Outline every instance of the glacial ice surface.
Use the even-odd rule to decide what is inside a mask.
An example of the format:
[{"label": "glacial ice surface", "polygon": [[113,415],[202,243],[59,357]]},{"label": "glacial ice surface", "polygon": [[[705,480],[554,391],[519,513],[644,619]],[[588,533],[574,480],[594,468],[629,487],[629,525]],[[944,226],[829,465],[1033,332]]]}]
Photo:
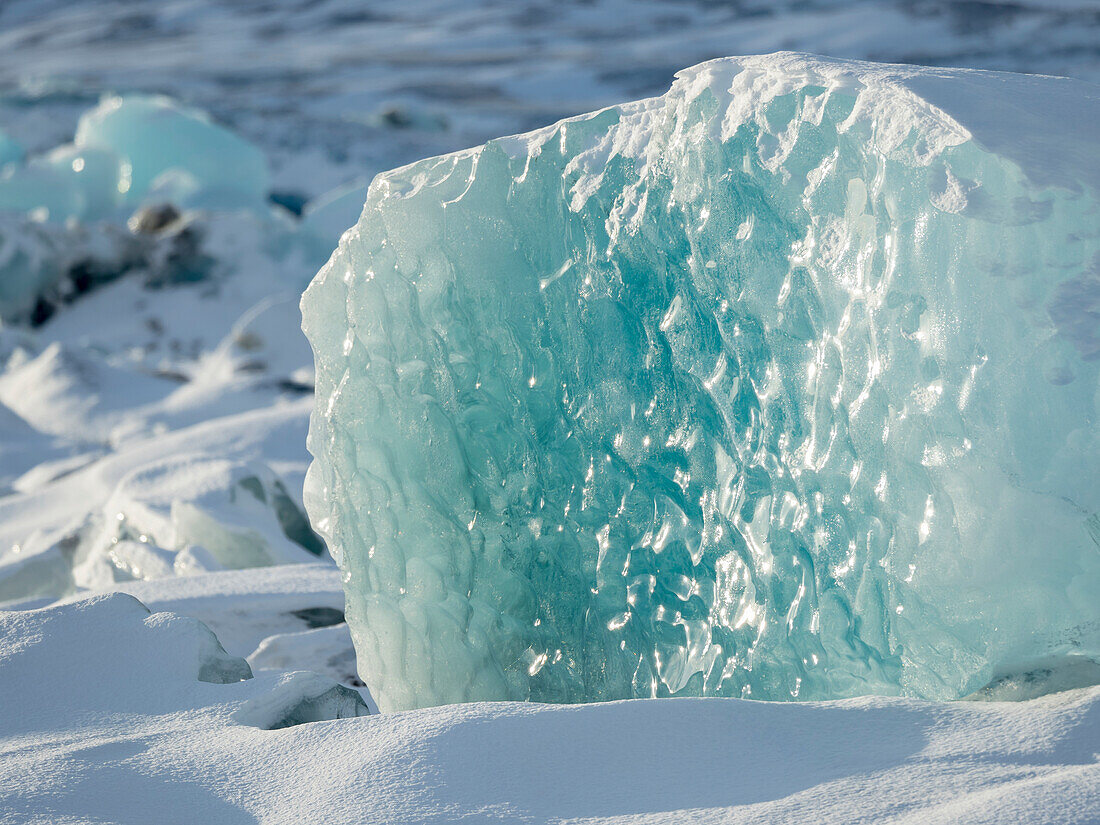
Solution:
[{"label": "glacial ice surface", "polygon": [[306,508],[345,571],[348,617],[363,677],[383,711],[486,698],[565,702],[672,695],[813,699],[877,692],[951,699],[1060,658],[1100,657],[1100,383],[1100,291],[1096,87],[1069,80],[865,64],[784,54],[716,61],[682,72],[666,96],[607,109],[378,176],[361,217],[302,298],[304,327],[316,353],[317,401],[311,422]]}]

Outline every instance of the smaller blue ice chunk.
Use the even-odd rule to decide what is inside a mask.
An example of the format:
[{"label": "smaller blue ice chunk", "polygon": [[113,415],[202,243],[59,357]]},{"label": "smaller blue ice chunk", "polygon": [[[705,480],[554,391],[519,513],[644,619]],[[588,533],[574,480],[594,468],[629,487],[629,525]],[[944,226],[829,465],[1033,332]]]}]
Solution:
[{"label": "smaller blue ice chunk", "polygon": [[37,219],[60,223],[73,218],[85,221],[106,219],[115,214],[123,204],[119,184],[123,170],[123,162],[113,151],[68,145],[57,148],[45,156],[33,158],[25,165],[12,165],[0,180],[0,210],[30,214]]},{"label": "smaller blue ice chunk", "polygon": [[81,118],[76,135],[75,145],[83,150],[100,149],[114,151],[126,165],[117,185],[126,205],[137,206],[153,192],[167,193],[179,206],[203,208],[255,207],[263,203],[269,188],[269,178],[265,158],[259,149],[213,121],[203,112],[183,106],[165,97],[132,96],[109,98]]},{"label": "smaller blue ice chunk", "polygon": [[203,112],[178,105],[166,97],[112,97],[81,117],[74,142],[22,163],[22,149],[0,133],[0,211],[23,213],[59,224],[71,219],[94,221],[124,217],[141,204],[170,202],[182,208],[227,210],[246,208],[265,215],[269,180],[264,156],[256,147],[210,120]]}]

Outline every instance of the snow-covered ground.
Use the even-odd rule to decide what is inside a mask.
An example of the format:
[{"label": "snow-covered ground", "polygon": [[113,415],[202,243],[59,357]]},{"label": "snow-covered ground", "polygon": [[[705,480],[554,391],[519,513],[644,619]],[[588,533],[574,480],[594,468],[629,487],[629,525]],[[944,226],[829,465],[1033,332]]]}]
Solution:
[{"label": "snow-covered ground", "polygon": [[[352,719],[363,710],[320,675],[258,672],[250,681],[232,681],[245,663],[221,652],[200,624],[170,613],[148,614],[134,598],[112,595],[26,613],[0,614],[0,689],[6,712],[0,747],[0,822],[269,823],[652,823],[674,821],[701,823],[1091,823],[1100,809],[1100,767],[1096,760],[1100,688],[1073,691],[1025,703],[934,703],[872,697],[825,703],[785,704],[720,699],[646,700],[574,706],[479,703]],[[285,580],[287,603],[298,597],[293,580]]]},{"label": "snow-covered ground", "polygon": [[[145,228],[120,210],[85,224],[42,223],[36,215],[0,214],[0,280],[17,249],[64,249],[65,280],[35,312],[0,327],[0,607],[0,723],[0,822],[587,822],[715,821],[1100,822],[1100,693],[1094,688],[1012,705],[870,699],[807,705],[681,700],[572,707],[488,704],[351,719],[374,705],[355,673],[338,570],[303,520],[301,500],[313,359],[299,328],[298,295],[360,208],[364,182],[383,169],[668,88],[674,71],[714,56],[792,48],[846,57],[1050,73],[1100,80],[1100,4],[1086,0],[840,2],[836,0],[513,2],[263,3],[14,0],[0,6],[0,160],[6,133],[34,157],[74,140],[78,118],[108,93],[158,92],[205,111],[259,148],[271,167],[271,210],[194,211]],[[86,289],[88,261],[112,269]],[[202,269],[202,277],[175,277],[180,266]]]}]

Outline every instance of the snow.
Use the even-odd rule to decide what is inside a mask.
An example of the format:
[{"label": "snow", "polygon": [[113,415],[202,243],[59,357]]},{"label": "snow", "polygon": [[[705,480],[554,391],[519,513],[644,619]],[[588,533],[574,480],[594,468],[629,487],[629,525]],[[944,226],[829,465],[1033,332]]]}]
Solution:
[{"label": "snow", "polygon": [[[768,86],[767,97],[776,97],[809,78],[834,90],[874,88],[879,91],[865,105],[879,108],[878,117],[893,116],[891,128],[904,131],[938,117],[937,110],[954,122],[939,136],[940,144],[930,140],[927,150],[932,155],[961,139],[971,140],[989,152],[1015,163],[1037,187],[1056,186],[1078,191],[1083,185],[1100,192],[1100,166],[1094,150],[1100,118],[1100,86],[1063,79],[1014,75],[975,70],[930,70],[920,67],[863,63],[790,53],[743,58],[736,63],[741,77],[729,77],[731,67],[718,60],[678,74],[686,81],[716,72],[723,79],[730,78],[729,90],[735,94],[743,90],[746,77]],[[932,109],[907,112],[899,119],[898,104],[889,100],[890,90],[908,90]],[[728,121],[722,125],[728,132],[734,124]]]},{"label": "snow", "polygon": [[[330,559],[309,554],[236,492],[250,475],[281,487],[300,508],[314,367],[297,312],[298,294],[361,212],[363,187],[377,172],[619,102],[664,92],[679,69],[718,56],[797,49],[846,57],[1099,78],[1096,3],[1086,0],[967,3],[944,0],[748,0],[735,4],[669,0],[403,2],[220,3],[186,0],[139,4],[86,0],[15,0],[0,6],[0,179],[0,264],[0,823],[381,822],[1098,821],[1096,688],[1009,705],[866,699],[798,706],[710,700],[558,707],[521,704],[476,704],[260,730],[282,721],[337,716],[359,707],[333,685],[356,691],[375,709],[353,670],[340,573]],[[121,97],[206,124],[240,150],[241,168],[213,172],[241,180],[250,197],[191,199],[204,170],[154,176],[153,191],[199,208],[157,218],[108,190],[123,178],[112,149],[76,144],[81,116],[115,107]],[[1092,146],[1064,146],[1059,125],[1093,117],[1074,91],[1047,101],[1034,94],[1013,112],[984,105],[980,75],[935,103],[973,113],[966,127],[997,153],[996,136],[1040,101],[1057,113],[1020,163],[1042,179],[1066,184],[1065,170],[1096,160]],[[187,538],[172,514],[201,506],[228,536],[245,527],[292,564],[231,570],[209,549]],[[1077,325],[1082,347],[1100,347],[1087,319],[1095,298],[1085,282],[1060,311]],[[1087,665],[1054,678],[1013,682],[1014,696],[1096,681]],[[222,663],[223,672],[254,679],[220,684],[197,680],[204,662]],[[121,503],[149,533],[110,531]],[[945,206],[967,195],[965,182],[942,188]],[[1066,379],[1065,364],[1051,363],[1051,376]]]},{"label": "snow", "polygon": [[[270,637],[306,631],[311,625],[294,611],[343,611],[343,592],[339,573],[332,565],[314,563],[202,574],[186,577],[116,583],[110,588],[111,592],[123,592],[134,596],[152,610],[177,613],[198,619],[212,629],[228,652],[247,658]],[[76,595],[68,598],[79,601],[84,595]]]},{"label": "snow", "polygon": [[[343,718],[264,731],[333,685],[308,673],[257,673],[254,679],[216,683],[240,671],[197,622],[168,613],[147,614],[136,600],[115,594],[36,611],[0,614],[0,696],[18,698],[20,714],[6,717],[0,740],[0,822],[212,822],[593,823],[719,822],[1064,823],[1093,823],[1100,798],[1100,767],[1096,760],[1100,687],[1070,692],[1026,703],[944,704],[881,697],[793,705],[740,700],[682,699],[562,706],[515,703],[479,703],[355,719]],[[320,716],[348,714],[353,707],[331,705]]]},{"label": "snow", "polygon": [[[160,501],[160,512],[177,502],[189,503],[209,494],[210,472],[187,472],[162,480],[169,486],[157,488],[158,476],[149,472],[175,462],[177,467],[226,467],[226,462],[262,462],[281,477],[286,491],[300,490],[308,457],[303,446],[311,401],[307,398],[249,411],[225,415],[152,438],[140,439],[32,489],[0,498],[0,548],[7,548],[0,556],[0,600],[16,600],[22,595],[64,595],[73,585],[70,575],[59,576],[57,564],[67,556],[66,569],[74,563],[73,547],[83,537],[94,536],[119,513],[117,507],[107,505],[116,494],[139,504]],[[27,576],[27,565],[40,566],[47,557],[55,560],[44,574],[49,581],[23,593],[4,584],[11,575]],[[135,483],[152,485],[149,489],[127,490]],[[311,557],[303,550],[300,559],[305,562]],[[62,554],[59,543],[69,545]],[[222,486],[226,498],[231,492]],[[150,527],[147,517],[142,526]]]}]

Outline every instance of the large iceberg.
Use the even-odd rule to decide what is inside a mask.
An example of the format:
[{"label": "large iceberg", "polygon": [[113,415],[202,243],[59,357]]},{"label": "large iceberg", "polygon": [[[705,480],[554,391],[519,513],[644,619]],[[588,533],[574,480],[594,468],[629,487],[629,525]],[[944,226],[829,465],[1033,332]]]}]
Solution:
[{"label": "large iceberg", "polygon": [[317,355],[317,401],[311,423],[306,508],[346,573],[347,611],[363,676],[383,711],[484,698],[564,702],[675,695],[808,699],[879,693],[953,699],[1040,667],[1075,670],[1100,652],[1100,170],[1095,151],[1100,112],[1098,87],[1063,79],[867,64],[782,54],[714,61],[682,72],[668,93],[380,175],[369,189],[365,210],[303,297],[304,327]]}]

